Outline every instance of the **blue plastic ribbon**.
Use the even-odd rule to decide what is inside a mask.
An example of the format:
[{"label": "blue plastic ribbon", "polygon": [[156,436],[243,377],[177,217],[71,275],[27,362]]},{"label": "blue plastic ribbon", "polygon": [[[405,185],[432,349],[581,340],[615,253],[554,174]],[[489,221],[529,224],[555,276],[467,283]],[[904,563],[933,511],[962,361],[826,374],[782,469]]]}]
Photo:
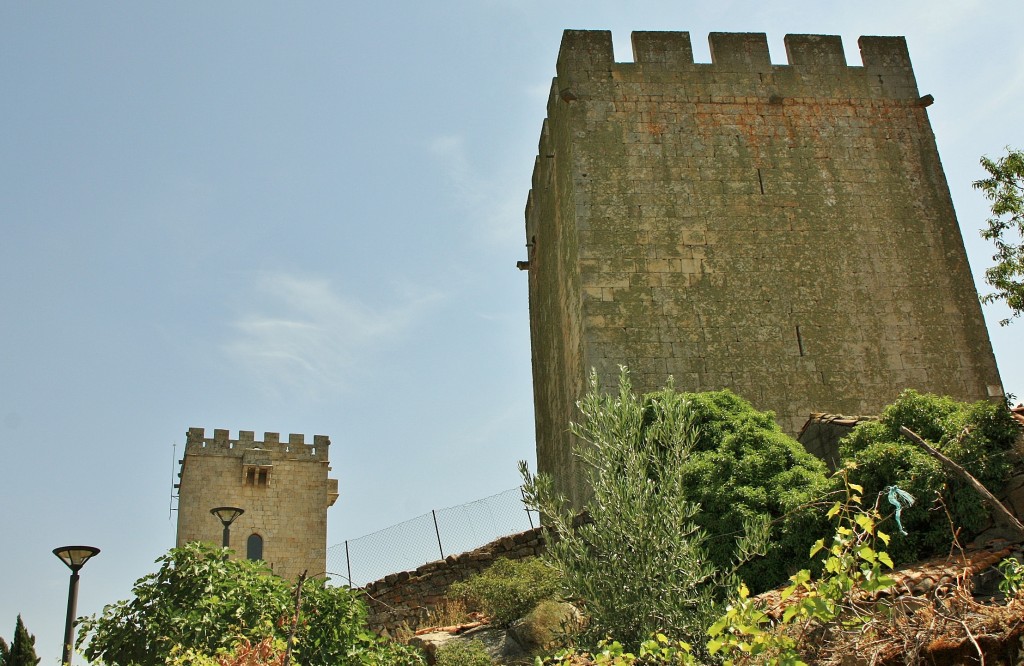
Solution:
[{"label": "blue plastic ribbon", "polygon": [[902,509],[912,507],[916,500],[912,495],[894,485],[885,488],[883,491],[888,493],[887,499],[895,508],[895,518],[897,526],[901,535],[908,535],[904,529],[901,522]]}]

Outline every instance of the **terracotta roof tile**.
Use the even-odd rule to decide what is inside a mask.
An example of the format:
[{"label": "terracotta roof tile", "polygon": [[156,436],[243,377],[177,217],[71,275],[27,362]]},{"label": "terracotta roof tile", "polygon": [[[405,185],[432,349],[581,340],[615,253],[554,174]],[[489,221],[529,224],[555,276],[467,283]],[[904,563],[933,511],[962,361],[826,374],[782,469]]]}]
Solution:
[{"label": "terracotta roof tile", "polygon": [[1024,404],[1019,404],[1015,407],[1010,409],[1011,414],[1015,420],[1019,422],[1024,427]]}]

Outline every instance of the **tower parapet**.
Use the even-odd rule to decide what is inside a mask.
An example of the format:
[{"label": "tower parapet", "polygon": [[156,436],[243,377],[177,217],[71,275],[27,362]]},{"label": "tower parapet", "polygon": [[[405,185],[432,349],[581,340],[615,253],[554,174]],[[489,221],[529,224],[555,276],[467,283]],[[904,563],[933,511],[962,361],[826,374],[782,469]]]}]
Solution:
[{"label": "tower parapet", "polygon": [[204,449],[223,452],[249,450],[254,449],[283,454],[298,458],[308,458],[319,461],[328,461],[330,441],[328,436],[314,434],[312,444],[306,444],[304,434],[289,434],[284,442],[278,432],[265,432],[262,441],[255,439],[254,431],[240,430],[237,438],[231,438],[229,429],[215,429],[212,437],[206,437],[204,428],[191,427],[187,431],[186,452]]},{"label": "tower parapet", "polygon": [[840,91],[847,100],[868,98],[918,100],[917,87],[905,38],[863,36],[858,41],[863,65],[847,65],[841,36],[796,34],[785,36],[787,64],[772,64],[766,33],[710,33],[709,38],[712,63],[695,63],[689,32],[632,32],[633,62],[614,62],[611,32],[568,30],[564,34],[556,68],[560,94],[585,94],[592,85],[594,94],[601,89],[601,84],[638,82],[699,83],[701,95],[712,99],[758,97],[766,101],[772,98],[827,97]]}]

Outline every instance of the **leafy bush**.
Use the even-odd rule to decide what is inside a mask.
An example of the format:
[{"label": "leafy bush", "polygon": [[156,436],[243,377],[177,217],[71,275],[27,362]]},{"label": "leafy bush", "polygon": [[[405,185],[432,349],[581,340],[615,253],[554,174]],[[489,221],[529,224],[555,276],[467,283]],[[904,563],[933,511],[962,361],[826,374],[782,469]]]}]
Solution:
[{"label": "leafy bush", "polygon": [[229,651],[218,650],[217,655],[209,655],[193,648],[183,649],[175,647],[164,666],[282,666],[286,655],[286,646],[283,640],[268,637],[259,642],[254,644],[243,638],[238,639],[236,645]]},{"label": "leafy bush", "polygon": [[1002,579],[999,583],[998,587],[1001,592],[1008,597],[1012,597],[1021,594],[1024,590],[1024,565],[1021,561],[1014,558],[1006,558],[1000,562],[998,566],[999,570],[1002,575]]},{"label": "leafy bush", "polygon": [[[729,567],[732,556],[734,535],[741,533],[746,521],[767,519],[775,522],[772,539],[764,556],[745,564],[737,573],[755,593],[775,587],[796,571],[809,565],[808,550],[815,534],[826,531],[828,525],[822,514],[809,505],[823,496],[829,487],[827,470],[823,462],[805,451],[798,442],[784,433],[774,420],[774,413],[755,410],[748,401],[727,390],[712,392],[682,394],[690,406],[697,436],[687,457],[680,465],[686,498],[701,505],[702,511],[695,518],[695,523],[711,535],[707,543],[708,555],[718,568]],[[660,393],[645,396],[653,404],[661,403]]]},{"label": "leafy bush", "polygon": [[555,597],[559,589],[558,572],[538,558],[515,560],[500,558],[485,570],[464,581],[453,583],[449,588],[448,594],[451,598],[469,600],[476,603],[493,622],[501,626],[507,626],[529,613],[541,600]]},{"label": "leafy bush", "polygon": [[493,661],[482,643],[472,640],[451,640],[439,646],[436,653],[436,666],[492,666]]},{"label": "leafy bush", "polygon": [[[767,663],[792,666],[806,666],[801,653],[807,646],[807,637],[813,634],[816,645],[837,634],[855,633],[871,621],[870,595],[889,588],[896,582],[884,572],[893,567],[893,561],[884,549],[890,542],[890,536],[876,528],[881,515],[873,508],[865,510],[861,507],[863,488],[849,481],[850,466],[836,472],[835,478],[845,495],[844,501],[836,501],[826,515],[837,523],[832,540],[818,539],[811,548],[810,556],[822,553],[821,576],[815,580],[807,568],[792,576],[790,585],[781,592],[780,599],[787,605],[780,619],[772,620],[750,596],[746,586],[740,586],[738,598],[708,631],[711,638],[706,648],[713,654],[722,653],[725,663]],[[802,647],[790,632],[796,627],[805,640]]]},{"label": "leafy bush", "polygon": [[[263,644],[266,638],[286,641],[295,610],[293,584],[266,571],[259,562],[226,559],[225,551],[200,543],[190,543],[159,558],[160,570],[138,580],[133,588],[134,598],[106,606],[101,615],[81,619],[77,646],[90,661],[115,666],[161,663],[187,655],[193,660],[199,655],[227,655],[241,646]],[[401,664],[409,666],[423,664],[422,656],[412,648],[376,637],[366,627],[366,608],[356,593],[344,588],[326,588],[322,581],[311,579],[304,582],[294,654],[301,666]]]},{"label": "leafy bush", "polygon": [[663,634],[659,634],[642,642],[634,652],[627,651],[621,642],[609,639],[601,640],[593,652],[581,652],[576,649],[567,649],[545,659],[538,659],[536,663],[540,666],[568,666],[591,663],[597,666],[695,666],[698,662],[694,659],[691,646],[683,641],[672,642]]},{"label": "leafy bush", "polygon": [[[944,511],[930,511],[929,506],[940,494],[955,525],[963,529],[962,540],[970,539],[988,524],[989,512],[976,492],[960,479],[950,476],[940,464],[898,432],[901,425],[909,428],[966,469],[994,493],[1001,489],[1010,470],[1008,457],[1019,431],[1004,405],[983,401],[970,404],[943,397],[908,390],[884,410],[879,421],[860,424],[841,443],[840,453],[842,460],[857,463],[850,480],[865,487],[865,497],[874,498],[887,487],[894,485],[918,498],[918,505],[902,514],[901,520],[908,534],[895,537],[889,552],[897,562],[908,562],[948,550],[951,535],[949,521]],[[881,508],[892,509],[884,501]]]},{"label": "leafy bush", "polygon": [[767,521],[750,519],[746,526],[754,538],[740,539],[728,568],[720,569],[707,555],[707,534],[698,524],[700,509],[688,491],[684,472],[699,439],[697,421],[699,414],[694,401],[670,389],[640,398],[633,394],[627,373],[623,369],[617,395],[606,395],[598,390],[596,376],[592,374],[590,390],[580,404],[582,419],[572,430],[584,443],[573,451],[583,461],[593,495],[585,508],[591,520],[577,527],[576,514],[567,507],[565,499],[554,494],[551,477],[543,474],[532,477],[522,462],[527,502],[544,515],[548,547],[544,557],[562,574],[564,588],[573,600],[578,600],[589,622],[581,639],[592,645],[605,636],[613,636],[628,648],[639,647],[644,638],[661,631],[676,639],[699,639],[717,611],[715,606],[727,590],[736,589],[731,575],[736,567],[762,550],[767,539]]}]

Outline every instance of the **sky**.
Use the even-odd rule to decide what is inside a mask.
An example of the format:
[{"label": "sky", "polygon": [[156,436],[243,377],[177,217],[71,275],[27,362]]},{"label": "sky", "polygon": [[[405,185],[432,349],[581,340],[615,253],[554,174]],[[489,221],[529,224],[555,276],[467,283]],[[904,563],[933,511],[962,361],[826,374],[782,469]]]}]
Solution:
[{"label": "sky", "polygon": [[[979,290],[993,251],[978,235],[989,209],[971,182],[983,176],[977,158],[1024,145],[1024,5],[1019,0],[714,2],[493,0],[418,2],[59,2],[6,0],[0,4],[0,510],[0,635],[10,639],[20,612],[46,665],[59,661],[69,572],[49,551],[65,544],[95,545],[103,551],[82,570],[78,612],[86,615],[129,595],[132,586],[174,542],[172,483],[187,427],[328,435],[341,496],[329,514],[329,546],[431,511],[482,498],[518,485],[517,460],[535,461],[526,275],[514,263],[526,258],[523,213],[562,29],[612,29],[617,61],[630,61],[629,33],[634,30],[690,30],[697,62],[710,62],[706,35],[714,30],[766,32],[774,63],[784,64],[786,33],[842,34],[849,64],[859,65],[859,35],[906,35],[921,93],[936,98],[928,110]],[[1024,396],[1023,322],[1000,328],[1005,309],[984,307],[1005,389]]]}]

